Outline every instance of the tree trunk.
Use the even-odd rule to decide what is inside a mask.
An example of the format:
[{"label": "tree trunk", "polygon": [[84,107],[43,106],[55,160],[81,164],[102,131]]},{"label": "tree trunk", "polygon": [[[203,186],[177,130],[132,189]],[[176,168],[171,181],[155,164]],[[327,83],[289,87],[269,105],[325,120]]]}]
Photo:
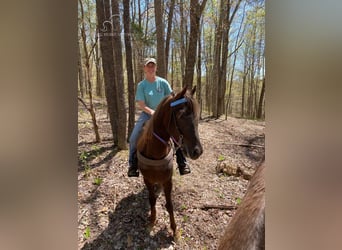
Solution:
[{"label": "tree trunk", "polygon": [[157,66],[158,75],[164,78],[168,77],[167,76],[166,66],[165,57],[165,49],[164,32],[163,11],[162,4],[161,0],[154,0],[155,8],[155,21],[156,25],[157,43],[157,62],[158,68]]},{"label": "tree trunk", "polygon": [[[145,46],[144,43],[147,39],[147,33],[149,25],[149,19],[150,21],[148,7],[149,9],[149,0],[145,0],[145,1],[144,5],[146,9],[145,12],[145,29],[143,27],[141,5],[140,6],[141,1],[139,0],[138,1],[138,13],[139,13],[138,17],[133,16],[131,20],[138,20],[138,26],[141,31],[143,34],[139,35],[139,36],[133,44],[135,48],[134,53],[135,55],[133,59],[134,63],[134,67],[135,77],[134,82],[138,83],[144,78],[144,74],[142,65],[144,60],[144,55],[145,57],[144,50]],[[144,29],[145,31],[143,32]]]},{"label": "tree trunk", "polygon": [[124,30],[125,36],[124,36],[126,55],[127,78],[128,84],[128,94],[129,110],[128,129],[127,133],[127,137],[128,139],[134,127],[135,121],[135,96],[134,94],[135,92],[133,76],[132,51],[131,40],[131,36],[129,10],[130,6],[129,5],[129,0],[123,0],[123,16]]},{"label": "tree trunk", "polygon": [[[148,32],[149,18],[149,13],[148,8],[149,4],[149,0],[147,0],[145,1],[146,11],[146,15],[145,30],[145,34],[144,32],[145,36],[144,38],[146,41]],[[142,27],[141,17],[140,14],[138,18],[139,20],[139,27]],[[139,6],[139,14],[140,12],[140,4]]]},{"label": "tree trunk", "polygon": [[[236,61],[238,53],[238,49],[242,44],[244,42],[240,41],[239,43],[239,39],[242,27],[244,22],[245,16],[245,11],[246,3],[245,3],[243,11],[243,14],[238,32],[236,39],[234,50],[234,54],[233,63],[230,76],[229,85],[228,96],[226,110],[226,118],[228,113],[231,113],[232,107],[232,89],[234,76],[235,70]],[[239,45],[237,44],[240,43]],[[242,33],[244,33],[243,31]],[[242,38],[241,39],[242,41]]]},{"label": "tree trunk", "polygon": [[212,78],[213,76],[212,95],[211,101],[212,103],[212,109],[211,109],[213,117],[217,119],[219,116],[218,108],[219,94],[219,90],[221,85],[220,80],[221,82],[221,66],[222,44],[223,22],[225,10],[225,6],[224,1],[226,0],[221,0],[220,3],[220,10],[219,19],[217,24],[216,27],[214,43],[214,56],[213,63],[216,67],[213,67],[213,73]]},{"label": "tree trunk", "polygon": [[265,93],[265,78],[263,78],[261,91],[259,101],[257,115],[257,119],[261,119],[262,117],[263,106]]},{"label": "tree trunk", "polygon": [[218,25],[217,24],[216,38],[214,52],[215,59],[214,60],[215,64],[214,77],[213,81],[215,86],[213,86],[213,92],[212,100],[214,104],[213,109],[213,116],[218,119],[224,112],[224,102],[226,91],[227,67],[228,54],[229,46],[229,33],[231,24],[239,7],[241,0],[237,1],[235,8],[231,8],[231,0],[221,0],[221,8]]},{"label": "tree trunk", "polygon": [[212,78],[213,72],[213,60],[211,55],[212,53],[212,40],[213,42],[212,36],[208,36],[210,37],[208,43],[203,46],[205,58],[206,75],[205,78],[205,107],[203,104],[202,107],[205,108],[210,113],[212,109],[212,100],[211,102],[212,94],[212,86],[213,86],[212,82],[213,76]]},{"label": "tree trunk", "polygon": [[82,98],[78,97],[78,100],[82,103],[89,113],[90,113],[93,125],[94,132],[95,134],[95,138],[97,139],[95,139],[97,143],[101,142],[101,141],[98,131],[98,127],[96,119],[96,115],[93,107],[92,106],[88,107]]},{"label": "tree trunk", "polygon": [[78,68],[79,84],[79,88],[81,97],[84,98],[85,93],[84,84],[84,79],[83,70],[82,61],[81,50],[80,45],[78,40]]},{"label": "tree trunk", "polygon": [[[79,0],[80,5],[82,22],[81,27],[81,34],[83,42],[84,51],[85,57],[85,64],[86,68],[87,80],[89,99],[89,108],[87,108],[91,115],[92,119],[93,127],[95,135],[96,141],[96,142],[100,142],[101,141],[98,129],[97,121],[96,120],[96,116],[93,104],[92,91],[92,86],[90,72],[90,66],[89,62],[90,60],[90,56],[88,52],[86,41],[86,37],[84,21],[84,16],[83,5],[81,0]],[[85,103],[84,104],[86,107]]]},{"label": "tree trunk", "polygon": [[168,69],[168,65],[170,42],[172,30],[172,24],[173,16],[175,5],[175,0],[171,0],[171,3],[169,9],[168,23],[167,30],[165,46],[165,60],[166,76],[167,78]]},{"label": "tree trunk", "polygon": [[257,103],[256,102],[257,98],[256,97],[257,93],[256,92],[256,87],[258,82],[256,78],[257,75],[256,70],[257,72],[257,67],[256,63],[257,59],[257,26],[256,19],[254,19],[252,24],[253,28],[252,33],[252,43],[251,47],[252,47],[250,58],[251,56],[251,61],[250,82],[250,87],[249,104],[248,108],[249,118],[255,118],[256,116],[255,112]]},{"label": "tree trunk", "polygon": [[171,83],[171,88],[174,89],[174,71],[175,73],[174,64],[174,55],[175,53],[173,48],[171,51],[171,81],[170,85]]},{"label": "tree trunk", "polygon": [[[141,28],[142,19],[141,10],[141,2],[142,1],[138,0],[138,23]],[[147,4],[146,6],[148,6]]]},{"label": "tree trunk", "polygon": [[123,150],[127,149],[126,131],[127,119],[124,94],[123,68],[122,48],[121,39],[120,14],[119,5],[118,0],[112,0],[113,30],[114,34],[112,38],[114,55],[115,92],[115,96],[118,113],[117,114],[118,149]]},{"label": "tree trunk", "polygon": [[241,117],[243,118],[245,115],[245,108],[246,90],[246,80],[248,73],[249,69],[248,62],[248,49],[246,46],[244,53],[244,69],[242,83],[242,87],[241,104]]},{"label": "tree trunk", "polygon": [[[257,52],[258,50],[257,59],[257,71],[256,69],[257,75],[257,83],[255,87],[256,88],[255,93],[255,117],[260,120],[261,116],[259,118],[260,99],[262,90],[260,91],[260,95],[259,93],[260,81],[261,81],[261,85],[264,85],[264,81],[265,80],[260,80],[265,78],[261,75],[262,63],[263,62],[262,58],[264,53],[263,54],[262,47],[263,36],[262,32],[259,31],[258,45]],[[261,104],[262,106],[262,101]]]},{"label": "tree trunk", "polygon": [[99,47],[98,43],[97,42],[95,49],[95,56],[96,74],[96,93],[99,97],[103,98],[104,95],[103,90],[103,84],[101,70],[100,56]]},{"label": "tree trunk", "polygon": [[202,4],[199,3],[198,0],[191,0],[190,3],[190,32],[188,48],[186,59],[185,74],[182,86],[187,86],[192,89],[193,83],[193,79],[195,62],[197,55],[197,45],[199,33],[201,16],[205,6],[207,0],[203,0]]},{"label": "tree trunk", "polygon": [[226,91],[226,83],[227,67],[229,38],[230,22],[229,24],[230,3],[231,5],[230,0],[226,0],[225,2],[224,0],[224,6],[223,10],[224,12],[222,26],[222,33],[221,38],[222,36],[222,41],[221,47],[222,45],[221,54],[222,52],[221,59],[219,73],[218,81],[217,108],[217,116],[216,118],[220,117],[224,112],[224,99]]},{"label": "tree trunk", "polygon": [[[112,40],[110,36],[106,35],[103,25],[104,25],[104,21],[110,20],[110,8],[109,0],[96,0],[96,4],[97,22],[99,34],[100,48],[102,57],[102,61],[103,73],[105,85],[105,94],[107,103],[108,111],[111,127],[113,138],[114,145],[117,145],[118,141],[117,135],[118,131],[116,130],[117,126],[117,109],[115,93],[114,78],[114,64]],[[108,25],[105,27],[111,32],[110,27],[112,26]]]},{"label": "tree trunk", "polygon": [[180,41],[181,45],[180,46],[181,54],[180,58],[181,72],[182,80],[185,74],[185,63],[186,47],[184,38],[184,34],[188,33],[187,32],[185,25],[186,21],[184,15],[184,0],[180,0],[179,4],[180,14]]},{"label": "tree trunk", "polygon": [[[196,94],[198,102],[201,108],[202,104],[202,97],[201,99],[202,91],[202,86],[201,81],[202,73],[201,68],[202,64],[201,60],[202,61],[201,55],[202,51],[201,34],[201,29],[199,29],[198,42],[198,52],[197,69],[197,92]],[[200,119],[202,119],[202,109],[200,109]]]}]

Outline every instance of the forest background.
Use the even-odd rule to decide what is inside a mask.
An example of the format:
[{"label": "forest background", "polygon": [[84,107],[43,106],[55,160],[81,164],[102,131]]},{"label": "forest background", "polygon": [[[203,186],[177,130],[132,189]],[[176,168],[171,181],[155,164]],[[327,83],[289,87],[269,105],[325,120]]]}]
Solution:
[{"label": "forest background", "polygon": [[113,136],[114,145],[121,149],[127,149],[127,140],[134,126],[135,118],[135,87],[144,78],[142,64],[145,57],[156,57],[158,66],[158,75],[167,79],[176,92],[185,86],[197,86],[196,96],[201,106],[201,117],[211,117],[215,119],[228,116],[264,120],[265,114],[265,2],[257,0],[192,0],[188,1],[180,0],[161,1],[139,0],[78,0],[78,99],[91,114],[96,142],[101,141],[97,123],[94,101],[102,102],[107,108]]}]

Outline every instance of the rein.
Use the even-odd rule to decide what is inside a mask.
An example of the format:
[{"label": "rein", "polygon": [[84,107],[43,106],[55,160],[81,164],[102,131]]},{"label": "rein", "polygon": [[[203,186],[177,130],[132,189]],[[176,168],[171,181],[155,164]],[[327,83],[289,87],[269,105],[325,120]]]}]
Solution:
[{"label": "rein", "polygon": [[[171,137],[174,143],[178,147],[175,147],[175,151],[180,148],[181,148],[182,143],[183,135],[177,124],[173,108],[172,111],[172,116],[168,125],[168,129],[169,129],[171,120],[173,118],[176,129],[179,135],[179,140],[178,143],[172,135]],[[170,103],[170,107],[174,107],[180,104],[185,103],[189,100],[188,99],[184,97],[184,98],[179,99]]]},{"label": "rein", "polygon": [[168,145],[168,143],[158,135],[154,132],[153,131],[153,135],[158,139],[165,145]]}]

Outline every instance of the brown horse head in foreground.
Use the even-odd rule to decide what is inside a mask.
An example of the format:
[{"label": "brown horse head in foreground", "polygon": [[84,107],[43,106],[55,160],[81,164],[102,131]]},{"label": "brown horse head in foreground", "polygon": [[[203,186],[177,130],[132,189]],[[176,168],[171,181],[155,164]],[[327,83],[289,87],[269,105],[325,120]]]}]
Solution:
[{"label": "brown horse head in foreground", "polygon": [[173,161],[173,152],[172,143],[169,142],[171,138],[176,145],[182,147],[184,153],[192,159],[196,159],[202,154],[203,150],[199,138],[198,130],[199,114],[199,105],[193,96],[197,87],[195,87],[189,92],[185,86],[181,92],[175,95],[169,95],[159,104],[155,112],[151,118],[147,123],[137,143],[138,167],[143,176],[147,188],[149,192],[149,200],[151,208],[150,229],[153,227],[156,219],[156,212],[155,203],[158,195],[156,191],[163,189],[166,197],[166,207],[170,217],[170,224],[175,238],[177,238],[176,227],[173,211],[173,206],[171,197],[172,185]]}]

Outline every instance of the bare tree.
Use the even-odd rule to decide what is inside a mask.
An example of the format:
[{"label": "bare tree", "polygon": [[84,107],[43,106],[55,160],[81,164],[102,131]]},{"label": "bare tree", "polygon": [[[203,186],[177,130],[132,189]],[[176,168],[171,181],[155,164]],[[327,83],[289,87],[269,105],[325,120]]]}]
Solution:
[{"label": "bare tree", "polygon": [[258,107],[257,114],[256,118],[259,119],[263,118],[262,117],[263,106],[265,93],[265,78],[263,78],[261,91],[259,101]]},{"label": "bare tree", "polygon": [[135,90],[134,86],[132,56],[131,34],[130,23],[130,15],[129,17],[130,7],[129,0],[123,0],[123,16],[124,32],[125,36],[124,37],[125,44],[126,58],[127,78],[128,84],[128,93],[129,113],[127,137],[128,139],[134,127],[135,119],[135,100],[134,96]]},{"label": "bare tree", "polygon": [[215,86],[214,85],[213,91],[212,100],[215,104],[213,107],[213,117],[217,118],[224,113],[224,98],[226,90],[227,63],[228,57],[229,33],[232,22],[240,6],[241,0],[237,0],[235,6],[232,7],[232,3],[231,0],[221,0],[220,15],[216,33],[215,46],[214,51],[215,57],[214,61],[215,63],[214,78],[213,82]]},{"label": "bare tree", "polygon": [[212,103],[211,101],[213,84],[212,83],[213,79],[212,74],[213,76],[213,55],[212,57],[213,43],[214,41],[212,33],[213,33],[213,29],[212,28],[208,30],[209,36],[208,34],[207,38],[203,32],[203,43],[204,41],[203,48],[203,52],[204,56],[203,60],[205,65],[206,70],[205,81],[205,89],[204,87],[205,95],[205,105],[202,105],[202,107],[207,109],[208,111],[212,110]]},{"label": "bare tree", "polygon": [[[202,106],[202,97],[201,99],[202,91],[202,56],[202,52],[201,33],[201,29],[199,30],[198,41],[198,51],[197,70],[197,94],[196,94],[199,105]],[[200,110],[200,120],[202,117],[202,107]]]},{"label": "bare tree", "polygon": [[112,37],[114,56],[114,68],[115,90],[115,96],[118,113],[117,114],[117,129],[118,137],[117,135],[118,140],[117,144],[119,149],[127,149],[126,130],[127,121],[127,117],[125,105],[124,91],[123,72],[123,62],[122,51],[121,36],[120,13],[118,0],[112,0],[112,6],[113,28],[113,37]]},{"label": "bare tree", "polygon": [[[97,121],[96,120],[96,116],[93,104],[92,89],[92,85],[90,71],[90,63],[91,50],[89,54],[86,41],[85,25],[84,22],[84,14],[83,5],[81,0],[78,1],[80,5],[82,22],[81,27],[81,37],[82,37],[84,53],[87,78],[88,91],[89,99],[89,106],[88,108],[84,101],[79,98],[79,99],[86,108],[90,113],[92,118],[93,126],[94,131],[96,139],[96,143],[101,141],[98,129]],[[95,45],[95,43],[92,48],[93,51],[93,49]]]},{"label": "bare tree", "polygon": [[104,96],[103,85],[103,81],[101,69],[100,54],[99,47],[98,43],[96,43],[95,50],[95,58],[96,76],[96,95],[102,98]]},{"label": "bare tree", "polygon": [[187,33],[186,23],[187,23],[184,16],[184,0],[179,0],[180,21],[180,48],[181,52],[180,61],[181,72],[182,78],[184,77],[185,73],[185,64],[186,46],[187,48],[186,43],[187,39],[184,39],[184,37]]},{"label": "bare tree", "polygon": [[171,0],[170,6],[169,9],[168,22],[166,38],[165,47],[165,59],[166,77],[167,77],[168,70],[169,52],[172,29],[172,24],[173,16],[175,5],[175,0]]},{"label": "bare tree", "polygon": [[225,112],[226,116],[225,119],[227,119],[228,112],[229,113],[231,113],[232,103],[232,89],[236,62],[238,53],[238,49],[240,48],[243,43],[243,39],[244,29],[242,32],[243,22],[244,24],[245,15],[246,3],[245,3],[243,8],[243,12],[237,36],[236,37],[234,49],[235,50],[231,53],[234,54],[232,67],[231,68],[230,79],[228,85],[229,83],[228,96],[226,102],[226,107]]},{"label": "bare tree", "polygon": [[241,117],[244,117],[245,115],[245,108],[246,90],[246,86],[247,76],[249,71],[248,58],[248,50],[247,46],[244,50],[244,67],[242,75],[242,86],[241,103]]},{"label": "bare tree", "polygon": [[200,4],[198,0],[191,0],[190,3],[190,33],[187,53],[186,58],[185,74],[183,80],[183,87],[187,85],[190,88],[192,88],[193,82],[194,68],[196,60],[197,54],[197,46],[200,28],[200,20],[207,0],[203,0]]},{"label": "bare tree", "polygon": [[79,91],[82,98],[84,98],[85,93],[84,82],[83,67],[82,63],[81,48],[78,39],[78,69],[79,85]]},{"label": "bare tree", "polygon": [[100,46],[102,58],[102,63],[103,71],[105,86],[105,94],[107,103],[108,111],[111,127],[113,138],[114,145],[117,145],[118,141],[117,132],[117,114],[118,112],[116,103],[114,79],[114,64],[112,38],[105,33],[111,31],[112,25],[108,20],[110,20],[110,5],[109,0],[96,0],[96,5],[97,21],[99,34]]},{"label": "bare tree", "polygon": [[161,0],[154,0],[155,8],[155,22],[156,26],[157,42],[157,57],[158,71],[158,75],[164,78],[166,78],[166,73],[165,52],[164,30],[163,13],[162,3]]}]

